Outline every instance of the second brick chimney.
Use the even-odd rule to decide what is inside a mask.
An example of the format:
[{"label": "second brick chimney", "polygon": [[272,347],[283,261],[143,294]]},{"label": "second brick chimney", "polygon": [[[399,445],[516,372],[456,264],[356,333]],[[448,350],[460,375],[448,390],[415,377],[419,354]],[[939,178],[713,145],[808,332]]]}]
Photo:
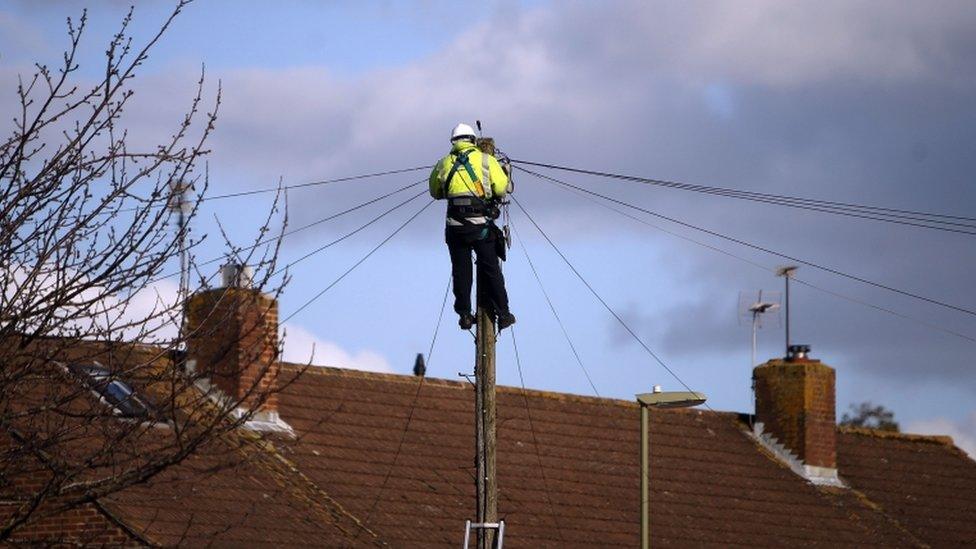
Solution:
[{"label": "second brick chimney", "polygon": [[820,361],[809,358],[809,346],[793,345],[786,358],[771,360],[753,369],[753,380],[756,403],[756,433],[760,439],[791,466],[795,471],[813,482],[823,484],[841,484],[837,478],[836,448],[835,370]]},{"label": "second brick chimney", "polygon": [[246,267],[230,264],[221,268],[223,287],[196,293],[188,299],[186,310],[187,350],[187,362],[225,397],[240,402],[236,413],[253,412],[249,426],[264,430],[287,429],[278,416],[276,387],[279,370],[278,351],[278,309],[276,300],[251,287],[250,271]]}]

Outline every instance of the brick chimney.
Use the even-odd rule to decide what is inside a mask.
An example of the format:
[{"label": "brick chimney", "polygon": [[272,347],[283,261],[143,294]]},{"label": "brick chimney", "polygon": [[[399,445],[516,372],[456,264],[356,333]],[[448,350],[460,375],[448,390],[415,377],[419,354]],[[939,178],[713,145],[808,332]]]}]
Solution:
[{"label": "brick chimney", "polygon": [[809,345],[791,345],[785,359],[774,359],[754,368],[753,373],[756,407],[756,435],[799,474],[818,484],[841,484],[837,478],[836,457],[835,370],[818,360],[809,358]]},{"label": "brick chimney", "polygon": [[[210,385],[220,390],[224,396],[241,401],[238,409],[239,413],[258,407],[249,423],[270,424],[280,423],[277,413],[277,395],[274,391],[279,371],[278,352],[278,312],[276,300],[251,287],[251,272],[249,268],[229,263],[221,268],[223,287],[196,293],[188,299],[186,310],[187,350],[187,364],[209,380]],[[265,394],[266,400],[259,402]]]}]

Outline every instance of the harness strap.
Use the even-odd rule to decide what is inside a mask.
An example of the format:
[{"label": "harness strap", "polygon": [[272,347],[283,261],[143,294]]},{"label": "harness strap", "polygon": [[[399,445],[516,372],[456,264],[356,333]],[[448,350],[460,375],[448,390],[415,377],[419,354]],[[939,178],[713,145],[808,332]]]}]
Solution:
[{"label": "harness strap", "polygon": [[[482,177],[480,181],[468,158],[477,149],[470,149],[459,154],[455,154],[456,158],[444,182],[442,195],[449,199],[448,212],[448,223],[466,226],[488,224],[492,218],[488,217],[488,205],[493,196],[488,155],[483,153],[481,165],[482,171]],[[480,186],[484,196],[478,196],[476,190],[472,191],[470,196],[449,197],[448,192],[450,183],[457,172],[463,166],[470,179],[476,186]]]},{"label": "harness strap", "polygon": [[447,216],[447,226],[486,226],[491,221],[486,217],[482,216],[480,217],[470,218],[462,217],[458,218]]},{"label": "harness strap", "polygon": [[481,158],[482,160],[482,176],[483,188],[486,200],[490,200],[493,196],[493,191],[488,158],[488,154],[482,154]]},{"label": "harness strap", "polygon": [[443,184],[443,195],[446,199],[448,196],[448,191],[450,183],[460,167],[463,166],[468,174],[469,178],[473,181],[477,181],[477,176],[470,164],[468,160],[469,155],[474,152],[475,149],[470,149],[458,155],[450,171]]}]

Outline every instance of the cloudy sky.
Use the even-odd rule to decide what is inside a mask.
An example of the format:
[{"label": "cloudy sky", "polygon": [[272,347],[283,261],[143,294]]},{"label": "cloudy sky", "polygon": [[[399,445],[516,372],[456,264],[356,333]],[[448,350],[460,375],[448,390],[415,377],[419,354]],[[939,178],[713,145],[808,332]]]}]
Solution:
[{"label": "cloudy sky", "polygon": [[[976,215],[976,110],[976,5],[971,2],[652,2],[492,1],[460,15],[453,2],[236,2],[210,0],[189,5],[139,72],[126,124],[139,142],[161,141],[174,130],[205,63],[209,98],[221,87],[224,100],[211,146],[210,171],[215,194],[409,167],[431,165],[445,152],[451,126],[478,119],[511,157],[707,185],[971,217]],[[655,229],[522,173],[516,196],[602,297],[685,383],[708,394],[713,409],[750,410],[750,331],[736,313],[740,291],[782,289],[772,270],[784,260],[640,214]],[[838,412],[863,399],[886,405],[909,431],[951,433],[960,444],[976,452],[976,375],[972,374],[976,318],[804,267],[794,293],[793,341],[813,345],[813,355],[838,369]],[[557,177],[695,225],[903,290],[974,310],[974,237],[556,172]],[[443,241],[443,204],[433,205],[364,264],[286,323],[289,358],[307,357],[314,342],[317,363],[408,373],[416,353],[428,351],[450,267]],[[526,385],[589,395],[594,392],[569,349],[521,250],[524,244],[600,395],[629,398],[656,383],[675,390],[682,386],[648,355],[588,291],[515,208],[511,217],[518,236],[506,267]],[[0,3],[0,112],[9,121],[17,74],[28,74],[34,62],[56,63],[65,44],[65,18],[78,16],[83,3],[6,1]],[[343,243],[298,264],[280,306],[288,317],[424,205],[419,198]],[[422,172],[290,191],[291,224],[302,225],[427,176]],[[193,231],[212,234],[217,217],[242,244],[251,239],[271,197],[259,195],[206,203]],[[122,1],[89,2],[89,20],[78,79],[97,77],[105,45],[128,7]],[[457,329],[449,304],[428,373],[450,379],[471,368],[472,338]],[[392,199],[286,239],[281,258],[288,262],[357,227],[395,203]],[[164,19],[173,2],[139,2],[133,30],[137,42],[145,41]],[[783,325],[773,316],[760,333],[760,359],[782,355]],[[519,384],[510,334],[499,345],[499,382]],[[214,237],[197,252],[205,259],[222,253]]]}]

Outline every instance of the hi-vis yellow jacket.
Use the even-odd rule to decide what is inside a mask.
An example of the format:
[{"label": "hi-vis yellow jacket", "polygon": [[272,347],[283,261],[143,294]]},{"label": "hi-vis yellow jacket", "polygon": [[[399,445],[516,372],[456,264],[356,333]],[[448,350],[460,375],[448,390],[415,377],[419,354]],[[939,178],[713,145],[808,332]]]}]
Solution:
[{"label": "hi-vis yellow jacket", "polygon": [[[508,191],[509,180],[499,163],[493,156],[484,154],[473,144],[467,141],[458,141],[453,144],[451,153],[442,158],[433,168],[429,180],[429,191],[431,196],[436,199],[440,199],[464,196],[476,196],[486,198],[486,189],[490,193],[488,197],[502,198]],[[447,187],[446,197],[444,191],[445,182],[451,171],[458,156],[469,151],[468,162],[475,175],[474,180],[463,165],[458,167]],[[485,183],[490,180],[490,189]]]}]

